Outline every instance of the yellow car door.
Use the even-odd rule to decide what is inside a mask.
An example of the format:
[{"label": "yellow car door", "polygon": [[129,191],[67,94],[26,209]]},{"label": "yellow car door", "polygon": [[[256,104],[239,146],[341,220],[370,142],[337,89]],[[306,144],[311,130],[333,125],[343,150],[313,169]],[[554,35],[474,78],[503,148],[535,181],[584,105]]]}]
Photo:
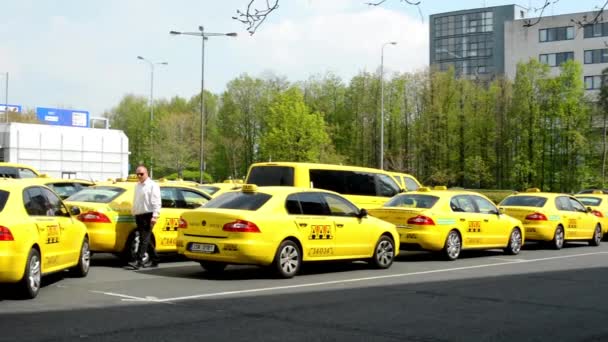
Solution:
[{"label": "yellow car door", "polygon": [[372,234],[373,230],[369,227],[367,218],[359,217],[359,209],[353,204],[333,194],[327,193],[320,193],[329,208],[330,214],[336,228],[335,237],[335,247],[337,255],[344,257],[357,257],[368,256],[372,252],[376,242]]},{"label": "yellow car door", "polygon": [[333,221],[329,215],[329,211],[321,196],[315,192],[302,192],[289,195],[286,200],[286,208],[290,218],[293,218],[296,228],[302,238],[302,243],[304,258],[306,260],[315,260],[330,259],[337,256],[335,249],[335,238],[336,228]]},{"label": "yellow car door", "polygon": [[478,213],[473,200],[470,195],[455,195],[450,201],[450,206],[456,220],[456,224],[459,228],[462,240],[462,248],[478,247],[484,244],[482,236],[482,219]]},{"label": "yellow car door", "polygon": [[573,197],[568,197],[569,200],[577,216],[577,239],[592,239],[598,220],[596,216],[588,211],[583,204]]},{"label": "yellow car door", "polygon": [[478,209],[481,220],[480,222],[481,226],[481,237],[483,245],[492,246],[505,246],[511,232],[511,227],[508,221],[500,219],[498,208],[493,203],[482,197],[473,195],[472,197]]},{"label": "yellow car door", "polygon": [[579,230],[579,226],[582,222],[582,216],[580,212],[576,212],[568,196],[557,196],[555,200],[555,205],[558,211],[560,219],[564,227],[564,239],[577,239],[580,234]]},{"label": "yellow car door", "polygon": [[47,216],[53,216],[57,223],[59,231],[60,238],[57,244],[58,252],[58,258],[61,265],[71,264],[78,260],[80,253],[80,249],[82,241],[81,236],[81,230],[78,225],[82,223],[76,221],[76,219],[72,218],[64,204],[62,202],[58,195],[49,189],[43,188],[41,189],[48,202],[48,207],[50,208],[47,212]]}]

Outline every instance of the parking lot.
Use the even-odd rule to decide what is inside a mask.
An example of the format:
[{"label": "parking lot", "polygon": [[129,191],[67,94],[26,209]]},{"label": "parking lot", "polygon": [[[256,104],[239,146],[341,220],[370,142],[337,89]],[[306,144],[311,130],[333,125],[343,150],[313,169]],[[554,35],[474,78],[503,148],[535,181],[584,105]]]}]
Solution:
[{"label": "parking lot", "polygon": [[516,339],[522,341],[599,341],[608,338],[605,322],[608,312],[602,300],[608,280],[608,243],[595,247],[574,243],[559,251],[547,250],[537,245],[528,245],[518,256],[506,256],[500,251],[466,252],[455,262],[441,261],[434,253],[406,252],[386,271],[376,271],[361,262],[305,265],[300,276],[287,280],[274,279],[272,275],[256,267],[230,266],[221,276],[209,277],[197,263],[166,257],[158,268],[133,271],[123,269],[120,262],[111,255],[98,254],[93,257],[92,268],[87,278],[78,279],[55,275],[45,278],[43,288],[36,300],[16,300],[3,288],[0,304],[0,340],[34,341],[39,340],[172,340],[179,336],[186,340],[198,337],[208,340],[225,339],[229,335],[231,340],[271,340],[300,339],[350,341],[363,340],[434,341],[508,341]]}]

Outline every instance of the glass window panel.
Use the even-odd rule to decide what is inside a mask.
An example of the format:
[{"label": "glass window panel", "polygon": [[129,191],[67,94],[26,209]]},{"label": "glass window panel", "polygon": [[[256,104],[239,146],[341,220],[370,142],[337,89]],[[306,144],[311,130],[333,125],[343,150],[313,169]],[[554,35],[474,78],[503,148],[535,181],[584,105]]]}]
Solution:
[{"label": "glass window panel", "polygon": [[547,32],[548,37],[548,41],[555,41],[556,39],[556,30],[554,29],[548,29]]},{"label": "glass window panel", "polygon": [[593,37],[593,26],[591,25],[585,25],[584,28],[584,38],[589,38]]},{"label": "glass window panel", "polygon": [[556,63],[556,54],[548,54],[548,63],[550,66],[554,66],[558,65]]},{"label": "glass window panel", "polygon": [[545,54],[541,54],[539,57],[539,59],[540,63],[547,64],[548,64],[548,56]]},{"label": "glass window panel", "polygon": [[574,27],[570,26],[568,28],[567,26],[567,31],[566,36],[568,40],[570,40],[574,39]]},{"label": "glass window panel", "polygon": [[587,50],[585,51],[584,52],[584,62],[585,64],[589,64],[593,63],[593,59],[592,57],[593,55],[593,51],[591,50]]},{"label": "glass window panel", "polygon": [[601,63],[607,63],[608,61],[608,49],[602,49],[601,52]]},{"label": "glass window panel", "polygon": [[547,31],[546,29],[543,29],[539,30],[539,41],[542,42],[546,42],[547,40]]},{"label": "glass window panel", "polygon": [[601,36],[602,34],[602,25],[601,23],[597,23],[593,25],[593,36],[596,37]]},{"label": "glass window panel", "polygon": [[587,76],[585,76],[584,79],[585,84],[585,88],[586,90],[590,90],[593,89],[593,77]]}]

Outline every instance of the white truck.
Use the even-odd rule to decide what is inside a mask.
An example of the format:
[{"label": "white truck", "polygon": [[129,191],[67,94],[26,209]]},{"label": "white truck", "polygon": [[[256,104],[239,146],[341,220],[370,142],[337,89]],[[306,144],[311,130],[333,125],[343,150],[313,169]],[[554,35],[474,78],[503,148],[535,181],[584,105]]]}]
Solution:
[{"label": "white truck", "polygon": [[58,178],[76,178],[100,181],[112,178],[127,177],[129,170],[129,153],[128,137],[120,130],[47,125],[39,124],[13,123],[0,123],[0,161],[30,165],[41,173]]}]

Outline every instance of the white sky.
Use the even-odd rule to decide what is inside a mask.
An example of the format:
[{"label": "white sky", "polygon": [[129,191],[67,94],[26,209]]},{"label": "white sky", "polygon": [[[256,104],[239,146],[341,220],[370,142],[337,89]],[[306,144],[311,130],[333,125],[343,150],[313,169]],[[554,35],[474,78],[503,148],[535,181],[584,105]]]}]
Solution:
[{"label": "white sky", "polygon": [[[205,89],[215,93],[221,93],[229,81],[245,73],[255,77],[270,73],[296,81],[307,79],[311,75],[333,72],[347,82],[360,71],[374,72],[379,68],[382,43],[396,40],[399,45],[386,47],[384,51],[384,66],[388,73],[420,70],[428,66],[428,16],[435,13],[463,9],[510,4],[511,1],[421,0],[422,18],[417,7],[408,5],[402,0],[387,0],[385,4],[375,7],[366,5],[370,0],[281,0],[279,9],[272,13],[253,36],[249,35],[244,25],[232,19],[238,9],[244,9],[250,0],[3,0],[0,9],[3,23],[0,27],[0,103],[5,103],[5,74],[9,73],[8,102],[31,110],[37,107],[71,108],[90,111],[91,116],[98,116],[115,106],[125,94],[150,95],[150,66],[136,58],[138,54],[155,62],[169,62],[168,66],[156,66],[154,76],[155,99],[177,96],[189,98],[200,91],[201,75],[201,39],[193,36],[170,36],[169,31],[197,31],[199,25],[204,25],[206,32],[238,32],[238,37],[212,37],[205,43]],[[547,9],[546,15],[588,11],[604,4],[605,0],[559,0]],[[525,0],[514,3],[525,6],[540,7],[544,0]]]}]

